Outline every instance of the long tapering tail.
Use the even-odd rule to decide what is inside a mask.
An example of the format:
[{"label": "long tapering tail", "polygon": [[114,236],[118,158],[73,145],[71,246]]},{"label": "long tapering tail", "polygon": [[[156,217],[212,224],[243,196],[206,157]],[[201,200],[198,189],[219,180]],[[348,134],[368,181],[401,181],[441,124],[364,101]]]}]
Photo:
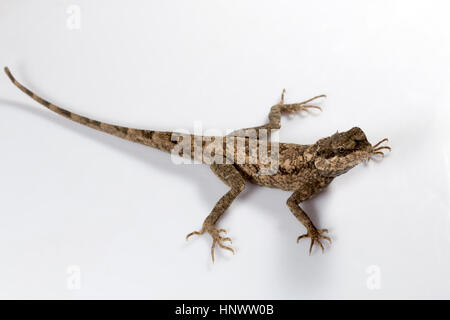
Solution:
[{"label": "long tapering tail", "polygon": [[105,123],[85,117],[62,108],[55,105],[40,97],[17,81],[11,73],[8,67],[5,67],[4,70],[7,75],[14,85],[33,99],[46,107],[56,113],[73,121],[97,130],[134,142],[156,148],[163,151],[170,152],[176,143],[171,140],[172,136],[172,132],[167,132],[147,130],[129,128]]}]

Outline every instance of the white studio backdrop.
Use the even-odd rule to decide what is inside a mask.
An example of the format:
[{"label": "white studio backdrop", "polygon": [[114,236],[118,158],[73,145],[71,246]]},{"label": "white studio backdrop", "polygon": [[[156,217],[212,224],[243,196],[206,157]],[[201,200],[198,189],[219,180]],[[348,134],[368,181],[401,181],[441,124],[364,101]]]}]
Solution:
[{"label": "white studio backdrop", "polygon": [[284,204],[291,193],[249,185],[218,223],[226,228],[236,250],[235,256],[216,248],[216,264],[210,260],[211,239],[206,235],[185,241],[185,234],[200,228],[204,218],[227,189],[205,165],[175,165],[167,154],[83,127],[46,110],[14,87],[5,75],[0,76],[0,298],[104,298],[263,299],[359,298],[363,299],[404,298],[450,298],[449,110],[450,102],[450,26],[448,1],[183,1],[120,1],[112,0],[30,1],[4,0],[0,2],[0,63],[32,90],[58,105],[98,120],[132,127],[162,130],[193,130],[194,125],[221,132],[265,123],[270,106],[277,102],[283,88],[287,88],[286,101],[297,102],[325,92],[329,97],[321,103],[323,111],[282,118],[281,141],[308,145],[325,136],[359,125],[372,143],[387,137],[393,150],[384,160],[361,165],[335,180],[325,192],[302,205],[319,228],[328,228],[334,242],[323,255],[317,247],[309,257],[309,240],[296,244],[295,238],[306,231]]}]

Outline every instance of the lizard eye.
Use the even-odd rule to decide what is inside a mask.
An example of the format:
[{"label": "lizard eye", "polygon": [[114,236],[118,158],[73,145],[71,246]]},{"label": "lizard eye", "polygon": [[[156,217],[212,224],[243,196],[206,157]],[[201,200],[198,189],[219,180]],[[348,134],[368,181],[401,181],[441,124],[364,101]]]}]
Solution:
[{"label": "lizard eye", "polygon": [[343,152],[344,154],[345,149],[343,147],[339,147],[338,146],[337,151],[342,154]]}]

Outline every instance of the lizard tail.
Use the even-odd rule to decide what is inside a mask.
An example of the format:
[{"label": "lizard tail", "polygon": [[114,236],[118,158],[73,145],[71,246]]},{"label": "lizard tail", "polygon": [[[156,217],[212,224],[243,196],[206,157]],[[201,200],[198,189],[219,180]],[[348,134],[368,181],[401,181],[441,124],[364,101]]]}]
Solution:
[{"label": "lizard tail", "polygon": [[18,87],[22,91],[33,99],[54,112],[73,121],[97,130],[137,143],[143,144],[163,151],[170,152],[177,143],[172,141],[172,132],[155,131],[129,128],[105,123],[82,116],[57,106],[40,97],[17,81],[11,73],[8,67],[5,67],[4,70],[7,75],[14,85]]}]

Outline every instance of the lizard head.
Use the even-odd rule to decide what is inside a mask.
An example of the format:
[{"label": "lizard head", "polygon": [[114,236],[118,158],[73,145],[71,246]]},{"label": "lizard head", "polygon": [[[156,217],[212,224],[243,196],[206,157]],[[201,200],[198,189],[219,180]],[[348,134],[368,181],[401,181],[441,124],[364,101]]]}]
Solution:
[{"label": "lizard head", "polygon": [[355,127],[345,132],[339,133],[337,132],[329,137],[321,139],[315,144],[316,154],[314,164],[321,175],[329,177],[335,177],[347,172],[347,171],[364,161],[368,161],[373,154],[384,154],[378,150],[381,148],[390,150],[388,146],[378,147],[381,143],[387,141],[385,138],[374,146],[369,143],[364,132],[359,127]]}]

